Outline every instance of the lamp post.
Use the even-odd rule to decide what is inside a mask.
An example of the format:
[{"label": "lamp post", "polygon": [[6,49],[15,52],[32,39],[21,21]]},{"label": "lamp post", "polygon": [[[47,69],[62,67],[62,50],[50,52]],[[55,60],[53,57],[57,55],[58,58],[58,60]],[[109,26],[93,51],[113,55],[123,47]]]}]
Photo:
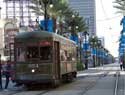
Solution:
[{"label": "lamp post", "polygon": [[103,50],[103,46],[101,46],[100,51],[100,62],[102,66],[103,64],[103,55],[102,54]]},{"label": "lamp post", "polygon": [[75,15],[73,13],[72,18],[70,23],[71,25],[71,35],[74,35],[75,33]]},{"label": "lamp post", "polygon": [[98,40],[97,44],[98,48],[98,63],[99,67],[101,63],[101,58],[100,54],[102,54],[100,52],[102,44],[101,46],[101,40]]},{"label": "lamp post", "polygon": [[87,31],[85,31],[84,34],[85,40],[84,45],[85,43],[85,57],[84,55],[85,61],[85,69],[88,69],[88,60],[87,47],[87,35],[89,35]]},{"label": "lamp post", "polygon": [[103,46],[102,51],[103,51],[102,56],[102,65],[104,65],[104,56],[105,48]]},{"label": "lamp post", "polygon": [[1,18],[1,10],[2,8],[0,6],[0,20]]},{"label": "lamp post", "polygon": [[82,62],[82,45],[81,47],[83,40],[81,34],[77,37],[79,37],[79,50],[78,48],[79,52],[79,58],[81,64]]},{"label": "lamp post", "polygon": [[92,55],[93,63],[93,67],[97,66],[96,65],[96,41],[92,41],[91,43],[90,41],[90,45],[92,49]]},{"label": "lamp post", "polygon": [[77,32],[79,27],[76,25],[75,15],[73,13],[72,18],[69,23],[70,23],[71,27],[70,25],[69,29],[71,33],[71,40],[75,41],[77,43],[76,37],[77,38],[78,37]]},{"label": "lamp post", "polygon": [[44,21],[45,31],[49,30],[47,29],[47,25],[48,23],[47,22],[48,20],[47,7],[49,3],[51,8],[52,6],[53,8],[52,4],[52,0],[41,0],[43,1],[38,3],[41,5],[43,5],[40,3],[43,3],[44,7]]}]

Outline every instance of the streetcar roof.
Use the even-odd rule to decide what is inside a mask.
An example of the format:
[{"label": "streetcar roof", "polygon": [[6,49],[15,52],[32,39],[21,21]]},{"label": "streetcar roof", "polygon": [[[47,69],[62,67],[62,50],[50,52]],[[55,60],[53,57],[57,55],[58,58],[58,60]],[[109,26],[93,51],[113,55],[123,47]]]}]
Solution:
[{"label": "streetcar roof", "polygon": [[20,39],[30,38],[34,37],[35,38],[48,37],[52,37],[53,35],[53,34],[48,32],[35,30],[36,31],[28,32],[21,32],[17,34],[15,38]]},{"label": "streetcar roof", "polygon": [[59,38],[66,40],[68,40],[74,43],[75,43],[75,42],[62,36],[55,33],[45,31],[41,30],[35,30],[31,32],[24,32],[18,33],[15,37],[15,39],[26,39],[31,38],[29,39],[34,38],[44,38],[48,37]]}]

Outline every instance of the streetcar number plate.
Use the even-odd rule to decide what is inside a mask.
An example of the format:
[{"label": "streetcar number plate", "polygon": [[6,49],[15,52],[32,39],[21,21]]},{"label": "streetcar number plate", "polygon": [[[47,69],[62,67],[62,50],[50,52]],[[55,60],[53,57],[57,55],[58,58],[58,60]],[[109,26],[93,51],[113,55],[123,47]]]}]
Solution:
[{"label": "streetcar number plate", "polygon": [[28,67],[31,68],[35,68],[37,66],[34,64],[29,64]]}]

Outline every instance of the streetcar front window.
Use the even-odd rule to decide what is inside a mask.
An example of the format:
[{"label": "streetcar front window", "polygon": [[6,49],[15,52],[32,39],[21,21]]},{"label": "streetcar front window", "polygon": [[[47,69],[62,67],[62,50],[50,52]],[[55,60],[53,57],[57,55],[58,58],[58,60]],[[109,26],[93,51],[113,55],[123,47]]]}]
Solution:
[{"label": "streetcar front window", "polygon": [[45,47],[40,47],[40,60],[51,60],[52,58],[52,51],[51,47],[47,46]]},{"label": "streetcar front window", "polygon": [[39,58],[39,48],[36,46],[29,46],[31,47],[27,47],[27,54],[26,54],[28,59],[37,58]]}]

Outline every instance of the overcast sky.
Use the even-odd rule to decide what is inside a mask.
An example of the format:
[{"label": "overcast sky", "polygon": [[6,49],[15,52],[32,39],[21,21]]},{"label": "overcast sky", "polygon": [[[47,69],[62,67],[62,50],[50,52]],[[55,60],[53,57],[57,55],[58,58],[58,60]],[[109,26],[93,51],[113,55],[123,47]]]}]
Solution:
[{"label": "overcast sky", "polygon": [[97,22],[96,20],[97,25],[96,23],[97,27],[97,35],[100,37],[104,36],[105,40],[105,46],[110,52],[112,54],[115,56],[118,56],[118,44],[119,44],[118,42],[120,34],[121,29],[122,31],[122,26],[120,26],[120,20],[122,19],[122,15],[120,14],[116,14],[117,9],[113,8],[114,3],[111,3],[115,0],[96,0],[96,18]]}]

